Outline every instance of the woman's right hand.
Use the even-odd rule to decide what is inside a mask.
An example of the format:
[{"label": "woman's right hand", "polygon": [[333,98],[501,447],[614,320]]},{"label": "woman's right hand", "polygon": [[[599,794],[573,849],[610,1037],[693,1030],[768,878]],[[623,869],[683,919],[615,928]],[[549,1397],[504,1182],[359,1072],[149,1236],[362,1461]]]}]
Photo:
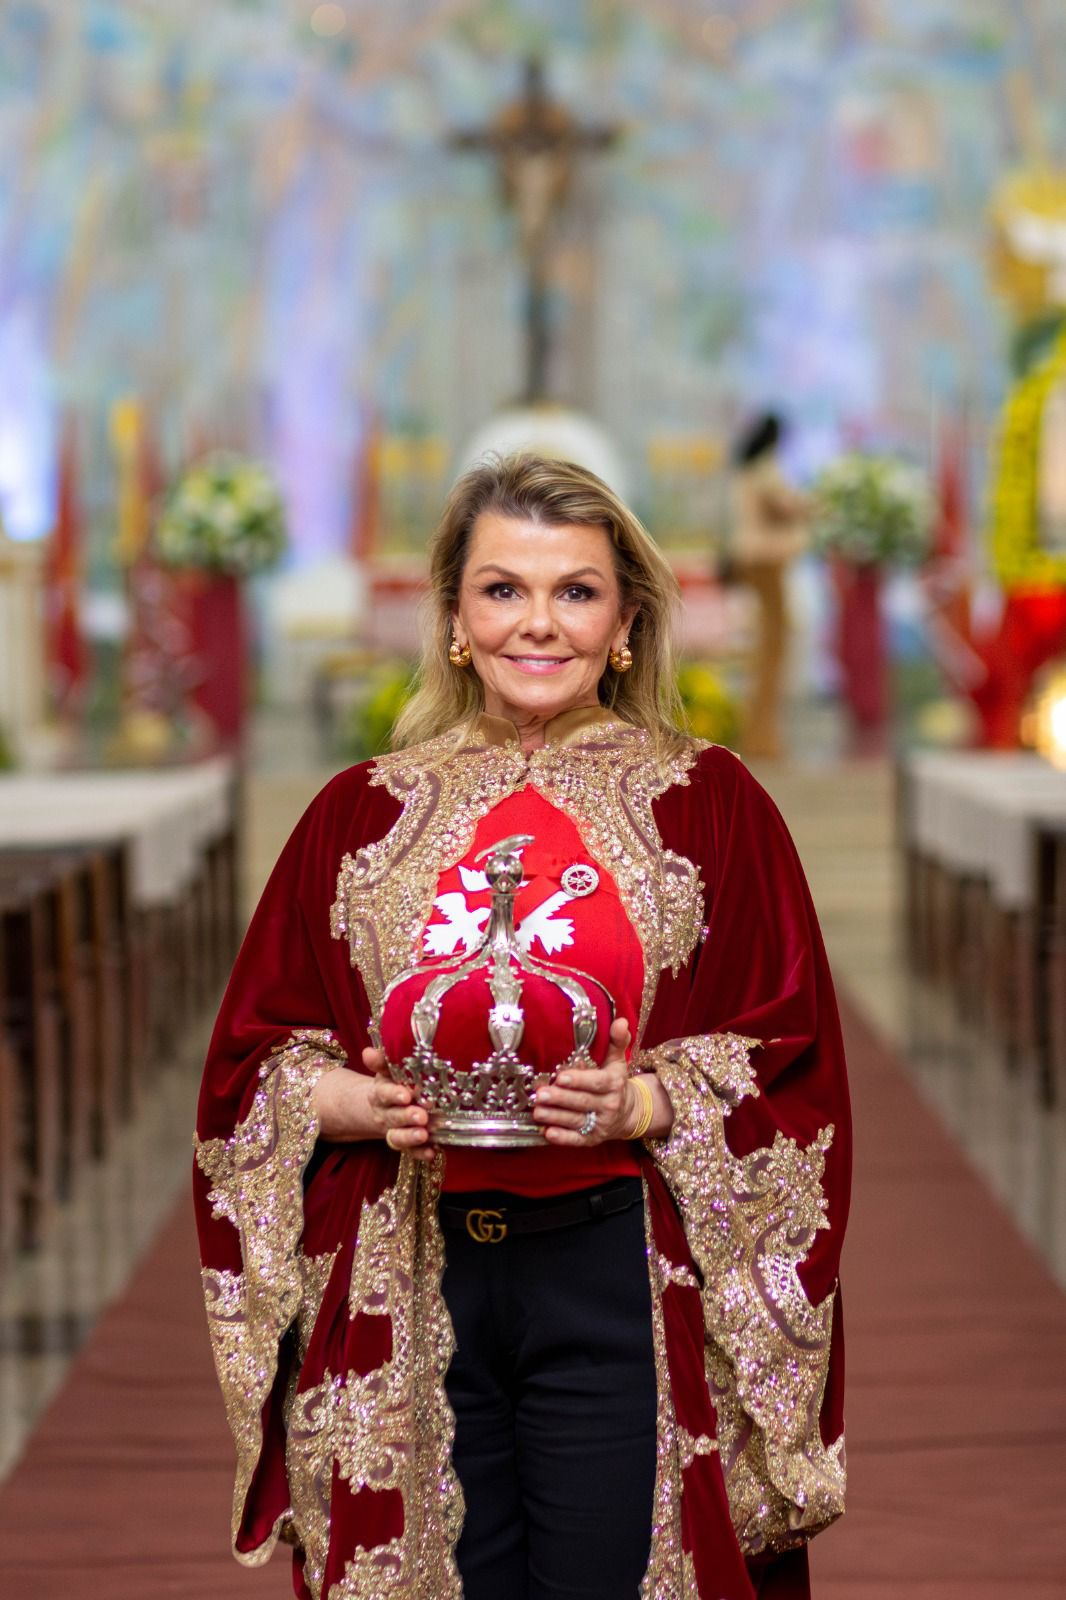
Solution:
[{"label": "woman's right hand", "polygon": [[436,1152],[429,1142],[426,1111],[413,1103],[412,1091],[390,1079],[382,1050],[368,1048],[363,1053],[363,1061],[371,1076],[342,1067],[333,1068],[318,1079],[313,1096],[321,1136],[334,1142],[351,1142],[374,1138],[385,1139],[395,1151],[403,1151],[421,1160],[431,1159]]},{"label": "woman's right hand", "polygon": [[389,1075],[384,1051],[369,1047],[362,1052],[363,1065],[375,1076],[370,1080],[369,1101],[380,1135],[395,1150],[404,1152],[419,1160],[431,1160],[437,1152],[429,1143],[427,1112],[414,1103],[411,1089],[394,1082]]}]

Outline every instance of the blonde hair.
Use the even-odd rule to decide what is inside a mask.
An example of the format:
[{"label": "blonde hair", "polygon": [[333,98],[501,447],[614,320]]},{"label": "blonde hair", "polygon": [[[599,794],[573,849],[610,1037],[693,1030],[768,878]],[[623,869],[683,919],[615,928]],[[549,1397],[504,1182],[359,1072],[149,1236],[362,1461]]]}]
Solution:
[{"label": "blonde hair", "polygon": [[599,683],[599,702],[625,721],[648,730],[659,755],[674,753],[687,741],[679,727],[683,714],[676,684],[675,621],[680,595],[674,572],[640,521],[599,477],[577,464],[525,453],[487,459],[463,475],[451,491],[429,548],[430,570],[421,660],[413,693],[393,727],[393,745],[399,747],[423,741],[458,725],[465,726],[485,707],[482,685],[472,668],[456,669],[448,660],[452,623],[471,536],[478,517],[489,512],[551,526],[571,524],[603,527],[610,539],[623,608],[637,606],[628,637],[634,660],[631,670],[621,675],[608,666]]}]

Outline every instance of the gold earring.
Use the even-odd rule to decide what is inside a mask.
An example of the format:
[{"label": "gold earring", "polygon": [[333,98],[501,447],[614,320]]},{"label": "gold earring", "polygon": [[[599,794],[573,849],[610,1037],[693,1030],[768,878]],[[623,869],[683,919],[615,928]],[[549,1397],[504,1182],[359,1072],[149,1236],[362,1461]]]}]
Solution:
[{"label": "gold earring", "polygon": [[633,654],[626,640],[618,650],[610,649],[609,658],[612,667],[620,674],[629,671],[633,664]]},{"label": "gold earring", "polygon": [[453,637],[448,653],[448,659],[452,666],[458,669],[464,668],[471,662],[471,652],[469,646],[465,644],[461,645],[457,639]]}]

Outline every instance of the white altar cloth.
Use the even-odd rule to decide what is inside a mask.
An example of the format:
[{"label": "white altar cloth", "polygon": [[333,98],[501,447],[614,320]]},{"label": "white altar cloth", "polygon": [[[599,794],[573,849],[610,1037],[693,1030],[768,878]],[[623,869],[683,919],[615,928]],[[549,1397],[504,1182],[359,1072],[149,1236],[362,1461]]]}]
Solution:
[{"label": "white altar cloth", "polygon": [[1066,830],[1066,774],[1030,752],[913,752],[904,762],[908,798],[905,824],[908,845],[960,875],[988,879],[994,901],[1005,910],[1020,910],[1034,905],[1037,896],[1035,838],[1041,828]]},{"label": "white altar cloth", "polygon": [[194,876],[204,848],[224,834],[231,824],[233,762],[225,756],[183,767],[148,771],[135,770],[3,775],[0,779],[0,849],[50,848],[82,844],[127,843],[130,850],[132,900],[142,908],[174,902]]}]

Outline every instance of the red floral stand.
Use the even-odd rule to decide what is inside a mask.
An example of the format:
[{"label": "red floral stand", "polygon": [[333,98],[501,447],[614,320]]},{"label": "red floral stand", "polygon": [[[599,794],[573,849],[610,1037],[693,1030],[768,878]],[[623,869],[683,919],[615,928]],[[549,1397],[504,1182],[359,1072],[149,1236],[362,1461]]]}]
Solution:
[{"label": "red floral stand", "polygon": [[976,641],[976,650],[985,669],[985,679],[970,691],[980,719],[980,744],[990,749],[1016,749],[1020,744],[1022,716],[1037,672],[1050,661],[1066,653],[1066,592],[1016,591],[1008,596],[999,629],[993,638]]},{"label": "red floral stand", "polygon": [[240,579],[228,574],[193,572],[186,575],[189,623],[193,662],[193,681],[189,698],[214,726],[219,746],[233,751],[242,747],[250,695],[249,646],[246,612]]},{"label": "red floral stand", "polygon": [[877,564],[859,564],[837,560],[832,563],[833,582],[837,600],[837,654],[841,672],[841,688],[848,715],[850,742],[853,754],[881,754],[886,746],[889,700],[888,657],[885,626],[881,604],[882,570]]}]

